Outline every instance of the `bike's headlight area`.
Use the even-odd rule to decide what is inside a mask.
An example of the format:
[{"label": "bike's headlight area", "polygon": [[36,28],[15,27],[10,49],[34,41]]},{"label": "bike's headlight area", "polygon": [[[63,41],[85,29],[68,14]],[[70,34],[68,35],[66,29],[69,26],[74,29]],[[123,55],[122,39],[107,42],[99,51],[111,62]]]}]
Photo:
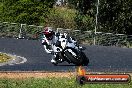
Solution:
[{"label": "bike's headlight area", "polygon": [[62,45],[61,45],[63,49],[66,47],[66,43],[62,43]]},{"label": "bike's headlight area", "polygon": [[66,46],[66,40],[62,40],[61,43],[62,48],[64,49]]},{"label": "bike's headlight area", "polygon": [[57,51],[61,51],[60,48],[57,48]]}]

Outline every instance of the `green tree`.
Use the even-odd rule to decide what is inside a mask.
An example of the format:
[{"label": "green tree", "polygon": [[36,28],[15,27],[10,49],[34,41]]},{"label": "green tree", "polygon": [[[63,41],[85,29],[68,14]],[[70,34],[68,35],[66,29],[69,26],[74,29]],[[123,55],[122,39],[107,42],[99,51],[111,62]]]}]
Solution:
[{"label": "green tree", "polygon": [[75,1],[71,0],[68,0],[68,2],[70,5],[68,6],[73,6],[71,7],[77,10],[76,13],[75,21],[76,23],[76,29],[78,29],[82,31],[91,30],[93,30],[93,15],[90,15],[93,13],[90,13],[90,11],[92,8],[91,9],[92,1],[90,0],[73,0]]},{"label": "green tree", "polygon": [[132,28],[131,30],[132,26],[132,5],[131,7],[132,3],[131,0],[109,0],[111,1],[107,0],[102,0],[100,1],[99,14],[99,30],[101,31],[108,32],[119,33],[132,34]]},{"label": "green tree", "polygon": [[0,5],[0,9],[2,9],[2,11],[0,11],[0,15],[1,21],[16,22],[30,24],[40,25],[38,24],[43,23],[45,22],[45,19],[50,12],[50,9],[54,7],[53,6],[54,0],[49,0],[51,1],[47,0],[2,0],[2,5]]},{"label": "green tree", "polygon": [[87,15],[87,12],[90,8],[91,10],[91,0],[73,0],[75,1],[72,0],[68,0],[68,3],[71,5],[73,5],[73,8],[77,9],[80,13],[85,15],[86,13]]}]

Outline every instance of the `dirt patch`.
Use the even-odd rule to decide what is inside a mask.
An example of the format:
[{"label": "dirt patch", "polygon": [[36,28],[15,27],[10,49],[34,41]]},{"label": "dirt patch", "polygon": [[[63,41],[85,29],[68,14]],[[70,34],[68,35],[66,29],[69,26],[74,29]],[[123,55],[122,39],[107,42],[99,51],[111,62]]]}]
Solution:
[{"label": "dirt patch", "polygon": [[[48,72],[34,71],[27,71],[23,72],[19,71],[21,72],[0,72],[0,78],[10,78],[17,79],[32,78],[42,78],[53,77],[57,78],[60,77],[60,78],[64,77],[68,78],[75,77],[77,74],[77,72]],[[132,73],[124,73],[126,74],[130,74],[131,78],[132,77]],[[103,73],[97,73],[100,74],[105,74]],[[92,73],[87,73],[90,74]]]},{"label": "dirt patch", "polygon": [[21,79],[26,78],[33,78],[31,77],[36,78],[40,78],[53,77],[57,77],[55,78],[61,77],[65,77],[70,78],[75,76],[75,72],[0,72],[0,78],[14,78],[18,79],[16,78],[20,79],[23,78]]}]

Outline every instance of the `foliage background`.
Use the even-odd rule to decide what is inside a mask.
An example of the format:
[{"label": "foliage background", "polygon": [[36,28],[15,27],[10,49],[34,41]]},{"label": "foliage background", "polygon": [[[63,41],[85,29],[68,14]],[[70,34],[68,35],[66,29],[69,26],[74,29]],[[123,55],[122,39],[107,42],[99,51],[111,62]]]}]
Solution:
[{"label": "foliage background", "polygon": [[[54,6],[55,2],[55,0],[10,0],[1,0],[0,3],[0,21],[5,22],[5,21],[10,22],[22,23],[27,24],[32,24],[36,25],[49,26],[67,28],[74,29],[78,29],[82,31],[94,30],[95,23],[95,19],[96,11],[97,0],[64,0],[69,3],[68,4],[63,6],[57,7]],[[122,33],[131,35],[132,33],[132,8],[132,4],[131,0],[100,0],[99,8],[98,23],[98,27],[97,31],[117,33]]]}]

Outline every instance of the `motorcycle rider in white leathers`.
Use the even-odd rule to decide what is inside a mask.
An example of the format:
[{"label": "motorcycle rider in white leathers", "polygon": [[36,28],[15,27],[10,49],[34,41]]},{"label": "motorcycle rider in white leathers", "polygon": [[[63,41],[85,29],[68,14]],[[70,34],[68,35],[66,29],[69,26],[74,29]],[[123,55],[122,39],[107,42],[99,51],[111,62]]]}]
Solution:
[{"label": "motorcycle rider in white leathers", "polygon": [[[52,27],[45,27],[43,32],[42,35],[42,45],[43,45],[46,52],[53,55],[51,61],[52,63],[56,63],[56,55],[54,55],[54,51],[52,50],[54,50],[56,46],[55,45],[52,47],[53,44],[55,44],[58,39],[57,34],[56,36],[57,33],[52,30]],[[70,37],[69,37],[71,42],[77,43],[76,42],[76,41]]]}]

